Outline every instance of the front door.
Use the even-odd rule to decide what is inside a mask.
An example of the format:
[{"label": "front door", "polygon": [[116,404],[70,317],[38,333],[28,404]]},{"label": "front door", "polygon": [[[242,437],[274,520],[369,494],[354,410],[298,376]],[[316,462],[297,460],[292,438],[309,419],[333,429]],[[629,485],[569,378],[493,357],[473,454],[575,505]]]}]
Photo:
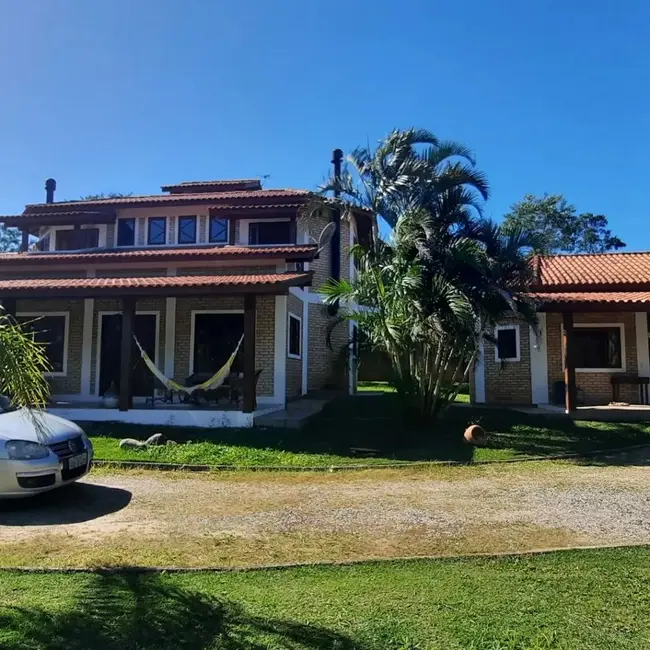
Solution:
[{"label": "front door", "polygon": [[[99,395],[102,396],[112,384],[119,395],[120,384],[122,320],[122,314],[103,314],[102,319],[100,353]],[[154,377],[144,363],[134,341],[132,341],[131,359],[132,363],[132,396],[152,396],[154,388]],[[151,359],[155,361],[156,326],[157,322],[156,314],[136,314],[134,322],[134,333],[143,348]]]}]

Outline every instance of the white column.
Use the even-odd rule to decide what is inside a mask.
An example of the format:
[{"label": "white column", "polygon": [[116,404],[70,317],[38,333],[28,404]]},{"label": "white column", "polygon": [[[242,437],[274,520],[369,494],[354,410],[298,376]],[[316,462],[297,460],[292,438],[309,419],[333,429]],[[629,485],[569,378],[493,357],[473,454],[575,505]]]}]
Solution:
[{"label": "white column", "polygon": [[276,296],[275,301],[275,310],[274,365],[274,401],[277,405],[286,403],[286,379],[287,357],[287,296]]},{"label": "white column", "polygon": [[94,299],[88,298],[84,300],[84,309],[82,333],[81,370],[81,396],[91,398],[91,370],[92,348],[92,336],[94,305]]},{"label": "white column", "polygon": [[309,304],[305,298],[302,303],[303,310],[302,313],[302,340],[301,344],[302,360],[302,387],[301,391],[304,396],[308,391],[308,367],[309,345]]},{"label": "white column", "polygon": [[648,317],[646,312],[636,312],[635,317],[636,343],[637,351],[637,356],[638,376],[646,377],[650,376],[650,362],[648,332]]},{"label": "white column", "polygon": [[546,317],[546,313],[539,313],[537,331],[532,327],[529,328],[529,334],[531,385],[532,403],[537,405],[549,403],[548,367],[547,338]]},{"label": "white column", "polygon": [[176,297],[167,297],[166,301],[165,322],[164,373],[168,378],[174,378],[176,333]]},{"label": "white column", "polygon": [[475,365],[474,375],[475,383],[475,403],[481,404],[486,402],[485,379],[484,352],[484,343],[481,338],[477,359]]}]

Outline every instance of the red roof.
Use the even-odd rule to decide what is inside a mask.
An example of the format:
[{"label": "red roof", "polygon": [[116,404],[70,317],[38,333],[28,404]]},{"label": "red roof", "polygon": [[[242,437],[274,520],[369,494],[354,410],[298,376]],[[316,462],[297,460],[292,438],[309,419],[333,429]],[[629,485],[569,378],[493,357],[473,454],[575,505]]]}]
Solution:
[{"label": "red roof", "polygon": [[222,192],[229,191],[258,190],[262,189],[261,183],[259,179],[227,179],[223,180],[199,181],[190,181],[182,182],[177,184],[165,185],[161,187],[162,191],[174,193],[182,193],[202,191],[217,191]]},{"label": "red roof", "polygon": [[538,283],[538,288],[543,289],[594,289],[601,287],[613,288],[638,287],[646,284],[650,289],[650,252],[625,252],[620,253],[586,254],[543,256],[538,256],[535,260]]},{"label": "red roof", "polygon": [[154,295],[174,295],[176,291],[186,294],[211,294],[228,293],[232,294],[253,293],[282,293],[292,286],[305,286],[311,284],[312,272],[302,273],[248,274],[240,275],[191,275],[169,276],[105,278],[47,278],[0,280],[0,295],[11,297],[47,296],[51,294],[68,297],[81,296],[112,296],[135,295],[144,297]]},{"label": "red roof", "polygon": [[647,306],[650,301],[650,291],[615,291],[611,292],[589,291],[583,292],[546,292],[531,294],[542,308],[546,306],[582,306],[610,304],[613,305],[643,305]]},{"label": "red roof", "polygon": [[256,205],[265,205],[271,203],[279,203],[295,205],[301,205],[312,193],[306,190],[284,189],[267,190],[199,192],[162,195],[153,195],[107,198],[84,201],[75,201],[32,204],[27,205],[24,214],[56,212],[64,208],[80,209],[92,207],[114,206],[119,207],[165,204],[219,203],[224,202],[241,207],[251,204]]},{"label": "red roof", "polygon": [[81,252],[77,251],[65,252],[0,253],[0,271],[16,266],[26,266],[36,264],[56,263],[59,268],[66,263],[81,263],[85,264],[118,262],[195,261],[246,259],[259,260],[263,258],[307,261],[313,258],[317,247],[313,245],[288,245],[284,246],[223,246],[168,248],[112,249],[99,249],[95,252]]}]

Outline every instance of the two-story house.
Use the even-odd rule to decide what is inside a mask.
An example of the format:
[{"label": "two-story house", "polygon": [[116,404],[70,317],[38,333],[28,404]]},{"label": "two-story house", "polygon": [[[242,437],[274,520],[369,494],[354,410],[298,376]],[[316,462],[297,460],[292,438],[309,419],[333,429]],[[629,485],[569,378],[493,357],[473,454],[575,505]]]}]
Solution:
[{"label": "two-story house", "polygon": [[[6,311],[35,331],[37,340],[44,342],[50,363],[51,411],[73,419],[204,426],[252,426],[255,416],[285,407],[287,400],[327,386],[354,387],[354,360],[341,363],[341,351],[352,338],[354,324],[340,321],[322,302],[317,290],[332,276],[350,278],[355,271],[349,255],[349,246],[370,229],[372,216],[359,211],[352,220],[342,219],[336,206],[324,204],[316,211],[306,211],[314,195],[304,190],[263,188],[257,179],[178,183],[162,187],[163,194],[55,202],[56,182],[46,181],[46,203],[27,205],[21,215],[0,217],[5,226],[19,228],[23,234],[22,252],[0,254],[0,299]],[[208,376],[224,364],[243,334],[243,344],[231,370],[240,378],[242,400],[208,404],[151,399],[165,393],[143,361],[133,339],[134,334],[153,362],[168,377],[182,383],[192,376]],[[319,236],[331,220],[335,234],[322,250],[317,251]],[[118,392],[118,408],[105,408],[102,398],[109,390]]]}]

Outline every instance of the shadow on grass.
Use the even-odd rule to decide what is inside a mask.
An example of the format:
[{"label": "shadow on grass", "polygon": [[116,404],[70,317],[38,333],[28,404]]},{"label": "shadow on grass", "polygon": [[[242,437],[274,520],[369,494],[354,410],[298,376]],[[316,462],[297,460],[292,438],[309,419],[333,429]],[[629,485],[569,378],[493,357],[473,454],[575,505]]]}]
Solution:
[{"label": "shadow on grass", "polygon": [[[613,423],[575,422],[561,415],[531,414],[505,409],[451,406],[430,431],[413,431],[405,427],[400,417],[399,402],[395,394],[386,393],[379,395],[339,398],[327,405],[320,417],[303,430],[285,429],[230,429],[208,430],[140,426],[135,433],[133,425],[114,423],[88,423],[84,425],[89,434],[118,438],[132,436],[144,438],[159,431],[177,441],[205,441],[217,444],[311,454],[333,454],[343,457],[363,459],[365,453],[379,459],[403,461],[456,461],[469,462],[477,458],[512,458],[520,456],[550,456],[566,454],[588,454],[592,451],[650,443],[650,429],[647,423]],[[463,433],[468,424],[481,424],[490,434],[489,443],[484,450],[477,451],[463,442]]]},{"label": "shadow on grass", "polygon": [[26,499],[15,499],[0,501],[0,525],[23,526],[39,526],[81,523],[102,517],[125,508],[131,501],[131,494],[128,490],[86,483],[76,483]]},{"label": "shadow on grass", "polygon": [[87,583],[76,602],[64,603],[65,608],[45,610],[37,607],[0,606],[0,631],[1,647],[7,650],[17,650],[25,648],[56,650],[109,650],[152,649],[197,650],[211,648],[230,650],[255,650],[269,647],[295,649],[330,650],[334,648],[341,650],[365,649],[350,638],[325,628],[284,620],[260,617],[249,614],[236,604],[212,598],[199,592],[175,587],[158,575],[107,574],[81,577]]}]

